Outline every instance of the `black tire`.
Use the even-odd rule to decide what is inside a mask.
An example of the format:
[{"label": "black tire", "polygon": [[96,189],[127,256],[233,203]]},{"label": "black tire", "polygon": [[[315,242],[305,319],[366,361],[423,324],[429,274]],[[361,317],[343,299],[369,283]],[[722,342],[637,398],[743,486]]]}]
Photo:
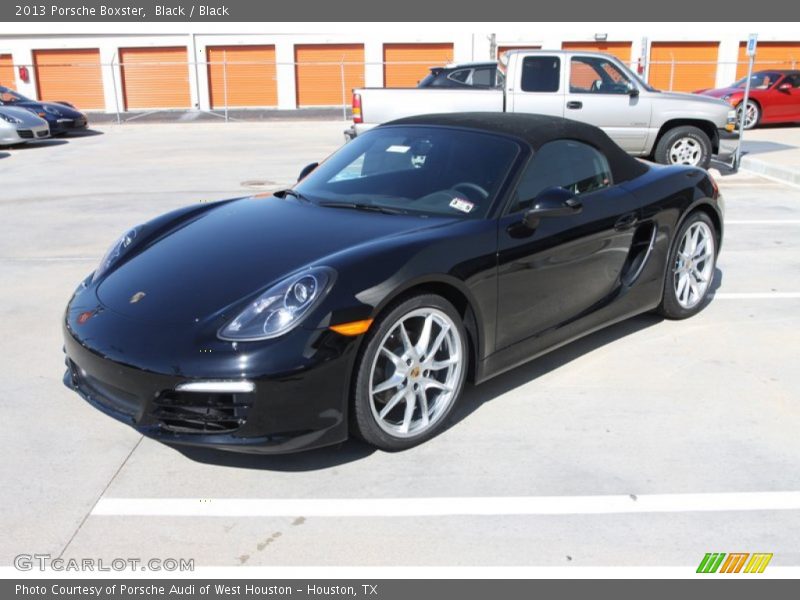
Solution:
[{"label": "black tire", "polygon": [[[761,118],[761,110],[759,104],[755,101],[751,99],[748,99],[747,106],[755,111],[755,117],[751,123],[745,125],[744,129],[749,130],[753,129],[759,125]],[[741,103],[736,107],[737,115],[737,128],[742,117],[741,113],[742,107]]]},{"label": "black tire", "polygon": [[[719,246],[719,237],[714,225],[708,215],[702,211],[695,211],[684,220],[672,242],[672,247],[669,254],[664,283],[662,301],[656,312],[669,319],[676,320],[685,319],[695,315],[706,306],[712,286]],[[679,302],[675,286],[675,279],[678,260],[678,253],[685,234],[694,224],[702,221],[707,225],[713,237],[714,249],[711,268],[711,280],[702,295],[701,299],[692,308],[686,308]]]},{"label": "black tire", "polygon": [[[386,451],[399,451],[413,447],[435,436],[446,427],[448,416],[458,401],[463,389],[469,361],[467,334],[463,324],[463,318],[450,302],[441,296],[430,294],[421,294],[408,298],[388,307],[372,326],[356,361],[351,425],[354,433],[369,444]],[[372,409],[370,394],[372,367],[384,341],[401,318],[417,310],[431,308],[440,311],[449,317],[458,335],[462,364],[451,399],[431,423],[428,429],[416,435],[405,437],[399,437],[388,432],[379,425]]]},{"label": "black tire", "polygon": [[702,168],[707,169],[710,164],[712,153],[712,144],[707,134],[697,127],[693,126],[679,126],[665,132],[659,140],[654,151],[654,159],[657,163],[664,164],[691,164],[687,162],[674,161],[671,157],[673,146],[680,140],[684,140],[691,144],[693,142],[700,146],[700,154],[699,159],[695,165]]}]

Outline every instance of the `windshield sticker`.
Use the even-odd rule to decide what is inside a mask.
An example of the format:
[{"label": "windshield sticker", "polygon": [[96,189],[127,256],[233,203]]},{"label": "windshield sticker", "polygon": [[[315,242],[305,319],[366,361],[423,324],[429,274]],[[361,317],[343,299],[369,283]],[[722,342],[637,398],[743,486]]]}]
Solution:
[{"label": "windshield sticker", "polygon": [[465,199],[457,197],[454,197],[449,205],[450,207],[465,213],[470,213],[473,209],[475,205],[471,202]]},{"label": "windshield sticker", "polygon": [[387,147],[386,152],[401,153],[405,153],[409,151],[411,146],[395,145],[394,145]]}]

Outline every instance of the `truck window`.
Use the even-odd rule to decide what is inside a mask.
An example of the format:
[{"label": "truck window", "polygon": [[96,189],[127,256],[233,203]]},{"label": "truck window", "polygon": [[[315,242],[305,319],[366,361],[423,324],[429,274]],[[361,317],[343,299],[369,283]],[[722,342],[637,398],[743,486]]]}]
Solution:
[{"label": "truck window", "polygon": [[628,94],[629,79],[615,64],[605,58],[585,56],[578,56],[571,59],[570,68],[570,93],[621,94]]},{"label": "truck window", "polygon": [[531,56],[523,58],[521,85],[522,92],[555,92],[559,90],[560,84],[560,61],[559,57],[553,56]]}]

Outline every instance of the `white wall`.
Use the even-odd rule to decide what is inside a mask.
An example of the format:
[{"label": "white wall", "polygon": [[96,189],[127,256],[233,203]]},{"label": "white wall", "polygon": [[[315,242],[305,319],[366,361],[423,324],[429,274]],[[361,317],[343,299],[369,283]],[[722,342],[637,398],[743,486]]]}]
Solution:
[{"label": "white wall", "polygon": [[[800,31],[794,23],[482,23],[351,23],[250,23],[228,24],[202,23],[121,23],[112,25],[100,23],[75,24],[73,34],[63,35],[63,24],[41,23],[21,23],[15,25],[15,35],[0,34],[0,48],[11,53],[16,66],[28,65],[31,78],[27,84],[17,79],[16,84],[21,93],[36,98],[35,72],[32,66],[32,50],[56,48],[99,48],[103,71],[105,110],[112,113],[123,108],[122,87],[118,67],[110,64],[119,62],[118,49],[122,47],[153,46],[187,46],[190,62],[188,74],[193,107],[209,111],[208,76],[204,66],[206,45],[260,44],[276,46],[278,108],[293,110],[296,106],[295,74],[293,65],[295,44],[324,43],[361,43],[365,50],[365,86],[383,85],[383,43],[450,42],[454,44],[454,60],[458,62],[489,59],[491,33],[495,33],[497,45],[518,44],[539,45],[546,49],[560,48],[563,41],[593,41],[596,34],[605,34],[608,41],[632,42],[632,64],[648,50],[641,45],[644,37],[651,43],[655,41],[719,41],[719,60],[724,63],[717,70],[717,86],[733,81],[739,43],[746,40],[749,33],[757,30],[760,41],[800,41]],[[109,26],[119,33],[107,34]]]}]

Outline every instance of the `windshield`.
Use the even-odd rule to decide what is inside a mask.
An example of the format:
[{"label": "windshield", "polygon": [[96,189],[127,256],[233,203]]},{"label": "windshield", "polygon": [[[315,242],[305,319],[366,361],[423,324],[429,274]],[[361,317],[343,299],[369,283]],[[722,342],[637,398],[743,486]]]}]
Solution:
[{"label": "windshield", "polygon": [[308,199],[319,204],[346,204],[352,207],[377,207],[411,214],[465,218],[481,218],[487,214],[520,149],[516,142],[493,134],[444,128],[417,126],[389,126],[374,129],[356,138],[330,157],[294,188]]},{"label": "windshield", "polygon": [[28,99],[14,91],[4,87],[0,87],[0,103],[7,105],[13,104],[24,101],[28,101]]},{"label": "windshield", "polygon": [[[751,79],[751,89],[767,89],[777,81],[781,76],[781,74],[777,72],[760,72],[752,74]],[[744,77],[733,84],[731,87],[743,89],[746,87],[747,77]]]}]

